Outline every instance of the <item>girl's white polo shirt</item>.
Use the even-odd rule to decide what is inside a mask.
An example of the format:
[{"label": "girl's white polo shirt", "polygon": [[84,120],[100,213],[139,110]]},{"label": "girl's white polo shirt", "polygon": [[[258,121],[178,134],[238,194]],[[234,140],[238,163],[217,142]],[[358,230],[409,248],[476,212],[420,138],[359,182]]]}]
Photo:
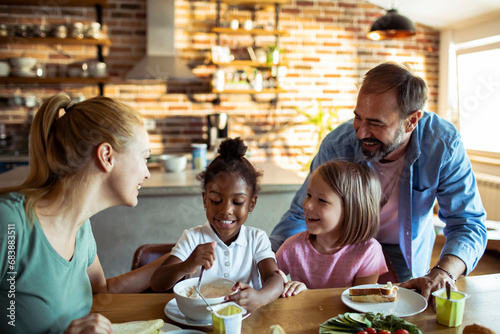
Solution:
[{"label": "girl's white polo shirt", "polygon": [[[270,240],[265,232],[257,228],[242,225],[237,239],[228,246],[221,241],[207,220],[205,224],[184,231],[171,253],[182,261],[185,261],[199,244],[209,243],[213,241],[217,242],[215,252],[216,258],[212,267],[204,272],[204,277],[222,277],[236,281],[247,283],[257,290],[262,288],[262,284],[257,265],[259,262],[267,258],[271,258],[275,260],[275,255],[271,248]],[[199,277],[201,267],[194,274],[185,276],[186,278]]]}]

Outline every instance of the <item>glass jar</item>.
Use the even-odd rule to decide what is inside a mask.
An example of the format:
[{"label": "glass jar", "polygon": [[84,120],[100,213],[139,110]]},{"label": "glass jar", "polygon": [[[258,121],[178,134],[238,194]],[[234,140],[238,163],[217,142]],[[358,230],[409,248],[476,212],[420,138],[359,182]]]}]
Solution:
[{"label": "glass jar", "polygon": [[53,36],[57,38],[66,38],[67,36],[67,28],[66,26],[61,24],[62,25],[58,25],[54,26],[53,31]]},{"label": "glass jar", "polygon": [[101,24],[97,22],[92,22],[89,26],[86,32],[86,37],[91,38],[97,39],[101,38]]},{"label": "glass jar", "polygon": [[82,22],[76,22],[72,24],[71,29],[70,36],[71,38],[82,39],[84,36],[84,26]]},{"label": "glass jar", "polygon": [[20,37],[28,37],[29,32],[28,30],[28,26],[24,24],[20,24],[22,25],[17,25],[15,28],[15,36]]},{"label": "glass jar", "polygon": [[5,24],[0,24],[0,36],[3,37],[7,37],[9,34],[8,26]]},{"label": "glass jar", "polygon": [[49,30],[47,26],[42,24],[34,26],[34,32],[33,30],[34,36],[34,37],[38,37],[42,38],[47,37],[48,30]]}]

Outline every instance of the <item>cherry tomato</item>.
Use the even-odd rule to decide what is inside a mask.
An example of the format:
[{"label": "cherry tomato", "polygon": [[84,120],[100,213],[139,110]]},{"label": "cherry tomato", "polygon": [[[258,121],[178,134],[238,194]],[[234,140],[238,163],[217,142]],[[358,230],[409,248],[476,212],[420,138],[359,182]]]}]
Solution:
[{"label": "cherry tomato", "polygon": [[355,334],[369,334],[365,331],[359,331]]},{"label": "cherry tomato", "polygon": [[368,328],[364,330],[369,334],[376,334],[377,332],[378,331],[374,328]]},{"label": "cherry tomato", "polygon": [[410,333],[406,330],[404,329],[400,329],[398,330],[393,334],[408,334]]},{"label": "cherry tomato", "polygon": [[392,333],[388,330],[382,330],[378,331],[378,334],[390,334]]}]

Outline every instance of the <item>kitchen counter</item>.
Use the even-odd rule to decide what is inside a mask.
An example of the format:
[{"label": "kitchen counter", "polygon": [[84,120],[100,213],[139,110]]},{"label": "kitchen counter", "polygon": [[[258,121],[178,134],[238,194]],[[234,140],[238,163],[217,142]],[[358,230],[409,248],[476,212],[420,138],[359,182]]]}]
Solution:
[{"label": "kitchen counter", "polygon": [[[197,195],[201,194],[201,188],[200,183],[196,178],[197,171],[191,169],[187,169],[178,173],[167,173],[159,168],[154,167],[150,169],[151,177],[144,182],[138,197],[148,196],[171,195]],[[284,169],[272,163],[254,164],[257,168],[261,169],[264,173],[261,183],[261,192],[280,192],[297,191],[305,179],[290,171]],[[19,166],[0,175],[0,185],[3,187],[17,185],[22,183],[28,175],[29,170],[29,166]]]},{"label": "kitchen counter", "polygon": [[[201,189],[200,182],[196,180],[197,172],[191,169],[187,169],[179,173],[166,173],[158,169],[150,169],[151,177],[143,183],[143,187],[140,191],[140,196],[165,195],[184,195],[201,194]],[[300,186],[304,182],[304,178],[290,171],[283,169],[272,163],[262,163],[254,165],[259,169],[261,169],[264,173],[261,183],[261,192],[278,192],[297,191]]]},{"label": "kitchen counter", "polygon": [[[91,218],[92,227],[98,248],[98,256],[104,270],[106,277],[112,277],[129,271],[134,253],[139,246],[149,243],[175,243],[179,238],[184,230],[205,223],[206,219],[206,214],[203,207],[200,183],[195,178],[196,173],[192,170],[188,169],[180,173],[165,173],[159,168],[151,168],[151,178],[145,181],[139,193],[138,205],[132,208],[123,206],[109,208],[97,214]],[[274,227],[288,208],[296,192],[305,179],[272,163],[255,164],[264,172],[256,207],[245,224],[262,229],[269,235]],[[29,167],[21,166],[0,175],[0,187],[4,187],[21,184],[25,179],[29,171]]]}]

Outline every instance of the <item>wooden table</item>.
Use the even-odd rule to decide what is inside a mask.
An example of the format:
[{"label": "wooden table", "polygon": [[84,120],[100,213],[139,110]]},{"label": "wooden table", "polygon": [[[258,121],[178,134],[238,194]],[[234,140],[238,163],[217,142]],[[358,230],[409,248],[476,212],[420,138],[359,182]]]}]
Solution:
[{"label": "wooden table", "polygon": [[[352,311],[341,302],[340,296],[345,288],[327,289],[309,290],[290,298],[281,298],[255,312],[243,321],[242,333],[258,333],[267,334],[270,325],[279,324],[285,329],[286,334],[297,333],[318,333],[320,323],[339,314]],[[466,302],[464,318],[462,326],[457,328],[449,328],[437,324],[435,314],[431,308],[417,315],[405,319],[417,325],[423,333],[428,334],[437,333],[441,334],[456,333],[462,333],[464,326],[474,323],[478,323],[498,332],[498,318],[500,303],[500,274],[473,276],[459,279],[457,283],[458,289],[472,295]],[[190,328],[174,322],[167,318],[163,311],[164,307],[168,301],[174,298],[173,294],[96,294],[94,298],[93,312],[99,312],[115,323],[139,320],[146,320],[159,318],[183,328]],[[196,329],[211,333],[211,328],[196,328]]]}]

